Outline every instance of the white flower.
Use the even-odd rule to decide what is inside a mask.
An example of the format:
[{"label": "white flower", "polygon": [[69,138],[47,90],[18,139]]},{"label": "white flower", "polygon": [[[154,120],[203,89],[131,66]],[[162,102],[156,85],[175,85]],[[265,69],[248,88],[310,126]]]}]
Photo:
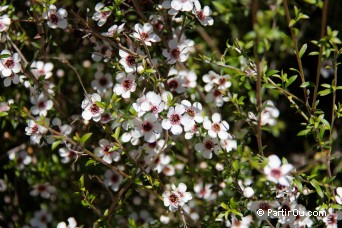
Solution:
[{"label": "white flower", "polygon": [[[143,70],[142,64],[137,62],[137,57],[136,57],[129,53],[120,49],[119,52],[119,54],[121,58],[119,62],[124,68],[127,73],[131,73],[137,71],[139,72]],[[136,51],[137,54],[143,55],[143,52],[138,48]],[[132,47],[130,47],[129,50],[134,51]]]},{"label": "white flower", "polygon": [[2,192],[6,191],[7,187],[6,182],[2,179],[0,179],[0,192]]},{"label": "white flower", "polygon": [[336,194],[335,199],[338,204],[342,204],[342,187],[338,187],[336,190]]},{"label": "white flower", "polygon": [[229,152],[234,149],[237,149],[237,141],[233,139],[233,137],[229,134],[228,138],[226,139],[224,139],[220,140],[220,146],[228,152]]},{"label": "white flower", "polygon": [[183,86],[185,83],[185,82],[184,78],[180,76],[175,76],[177,77],[173,77],[167,80],[167,84],[170,91],[176,91],[178,93],[184,93],[185,91],[185,87]]},{"label": "white flower", "polygon": [[97,122],[101,119],[101,114],[105,111],[97,105],[96,102],[100,102],[101,100],[100,94],[94,93],[90,96],[85,98],[83,101],[81,106],[83,110],[82,115],[82,117],[86,120],[88,120],[92,119]]},{"label": "white flower", "polygon": [[171,6],[174,10],[179,11],[191,11],[193,8],[193,0],[172,0],[171,2]]},{"label": "white flower", "polygon": [[62,164],[68,163],[73,160],[77,158],[77,153],[74,151],[66,147],[64,147],[59,149],[59,153],[62,158],[61,162],[64,163]]},{"label": "white flower", "polygon": [[253,188],[249,187],[246,187],[243,191],[243,193],[244,197],[249,198],[250,198],[254,195],[254,191]]},{"label": "white flower", "polygon": [[122,24],[118,26],[119,25],[114,25],[110,27],[106,33],[102,33],[103,36],[112,37],[114,37],[120,34],[124,29],[124,27],[125,23]]},{"label": "white flower", "polygon": [[[25,128],[26,134],[30,136],[30,140],[32,144],[39,144],[42,136],[46,134],[48,131],[48,129],[40,125],[39,125],[32,120],[29,120],[28,123],[28,127]],[[49,119],[45,118],[45,121],[48,125],[49,123]]]},{"label": "white flower", "polygon": [[20,78],[18,74],[13,74],[7,77],[1,76],[5,78],[3,82],[3,83],[5,87],[9,87],[12,83],[14,84],[18,84],[20,80]]},{"label": "white flower", "polygon": [[160,136],[160,134],[162,130],[162,128],[156,117],[151,113],[146,113],[148,114],[144,115],[143,120],[142,120],[138,118],[134,119],[133,121],[135,128],[131,133],[132,137],[137,139],[143,136],[145,141],[151,143],[155,142]]},{"label": "white flower", "polygon": [[112,171],[113,170],[107,170],[104,175],[104,184],[109,187],[111,187],[111,188],[114,192],[118,191],[120,185],[122,181],[122,176],[117,173]]},{"label": "white flower", "polygon": [[118,83],[114,86],[113,91],[116,95],[120,95],[124,98],[130,98],[132,91],[133,93],[136,89],[137,84],[136,84],[135,80],[135,76],[133,74],[129,73],[126,75],[125,73],[121,72],[119,72],[116,76],[116,80]]},{"label": "white flower", "polygon": [[342,218],[342,212],[340,211],[339,211],[335,213],[334,210],[335,209],[329,208],[328,211],[327,216],[326,216],[322,219],[325,224],[326,224],[326,228],[338,228],[338,220],[341,220]]},{"label": "white flower", "polygon": [[207,92],[211,91],[214,85],[214,83],[218,77],[219,77],[221,76],[213,71],[209,71],[208,74],[203,75],[202,79],[206,84],[204,88],[206,92]]},{"label": "white flower", "polygon": [[39,184],[35,184],[33,187],[33,189],[30,193],[31,196],[35,196],[39,195],[43,198],[48,199],[52,196],[56,194],[56,188],[48,183],[43,183]]},{"label": "white flower", "polygon": [[217,138],[212,138],[208,136],[206,136],[203,140],[203,142],[201,143],[197,143],[195,146],[195,150],[199,152],[203,153],[203,157],[207,159],[211,159],[212,157],[212,152],[215,152],[213,153],[218,154],[219,150],[223,149],[220,146]]},{"label": "white flower", "polygon": [[170,107],[167,116],[167,118],[162,121],[162,127],[166,130],[171,130],[172,134],[177,135],[181,134],[183,130],[181,126],[182,118],[183,118],[182,115],[185,111],[185,110],[184,106],[180,105],[176,105],[175,107]]},{"label": "white flower", "polygon": [[112,48],[107,42],[96,42],[96,44],[94,47],[94,51],[95,51],[91,56],[94,61],[97,62],[102,61],[100,60],[104,59],[104,62],[108,62],[110,60],[113,53],[113,49]]},{"label": "white flower", "polygon": [[97,24],[97,25],[101,27],[102,26],[106,23],[107,19],[111,14],[112,13],[111,10],[107,9],[103,3],[101,2],[100,2],[95,5],[95,12],[92,18],[94,21],[98,21]]},{"label": "white flower", "polygon": [[294,167],[290,164],[285,164],[281,165],[281,161],[278,156],[274,155],[272,155],[268,157],[268,163],[266,167],[264,168],[264,172],[268,179],[270,181],[281,184],[281,185],[288,186],[290,185],[291,178],[287,175]]},{"label": "white flower", "polygon": [[189,140],[189,139],[193,138],[194,135],[199,136],[199,133],[197,124],[193,124],[195,125],[185,125],[184,127],[185,135],[185,139]]},{"label": "white flower", "polygon": [[216,106],[218,107],[222,107],[224,103],[225,102],[229,101],[229,99],[228,97],[224,97],[222,91],[216,88],[212,90],[210,90],[210,92],[206,95],[205,100],[208,103],[212,103],[214,101]]},{"label": "white flower", "polygon": [[197,197],[200,198],[202,198],[206,200],[212,200],[216,198],[216,194],[213,193],[211,188],[212,186],[212,184],[206,184],[204,185],[201,181],[194,186],[194,192],[195,192]]},{"label": "white flower", "polygon": [[[263,126],[267,124],[273,126],[276,124],[276,120],[279,116],[279,110],[275,107],[273,102],[269,100],[267,100],[263,106],[266,107],[262,110],[261,115],[261,125]],[[258,118],[254,113],[250,112],[248,114],[248,118],[255,124],[257,124]]]},{"label": "white flower", "polygon": [[55,29],[58,27],[62,29],[65,29],[67,26],[67,20],[64,18],[68,16],[68,15],[67,11],[65,9],[61,8],[57,11],[57,7],[54,5],[50,5],[48,11],[43,13],[43,18],[48,20],[48,22],[47,23],[50,28]]},{"label": "white flower", "polygon": [[9,15],[3,15],[1,16],[0,17],[0,33],[8,30],[9,27],[11,23],[11,19],[7,16]]},{"label": "white flower", "polygon": [[31,107],[30,111],[31,111],[33,115],[45,116],[47,115],[47,111],[51,110],[53,106],[53,104],[52,100],[48,100],[48,97],[41,93],[38,97],[37,99],[32,99],[31,101],[34,106]]},{"label": "white flower", "polygon": [[97,147],[94,152],[98,157],[102,157],[102,159],[106,162],[111,164],[114,160],[115,162],[119,161],[121,156],[119,152],[110,149],[114,146],[114,143],[109,142],[107,139],[101,139],[99,142],[100,147]]},{"label": "white flower", "polygon": [[150,22],[154,27],[156,29],[159,31],[161,31],[164,27],[164,20],[163,16],[159,15],[150,15],[149,20]]},{"label": "white flower", "polygon": [[193,13],[197,18],[203,26],[205,26],[209,25],[209,26],[213,25],[214,21],[212,17],[209,16],[213,13],[212,12],[211,10],[208,6],[204,6],[203,10],[202,8],[201,10],[201,6],[198,0],[195,0],[194,4]]},{"label": "white flower", "polygon": [[16,162],[16,164],[19,169],[20,170],[24,169],[25,165],[29,165],[32,161],[32,157],[24,150],[23,150],[19,152],[18,153],[13,151],[9,155],[9,159],[11,160],[15,160]]},{"label": "white flower", "polygon": [[187,192],[186,191],[187,188],[185,184],[181,183],[180,183],[176,189],[175,185],[172,185],[172,191],[165,191],[162,196],[163,197],[164,205],[167,207],[169,207],[169,210],[173,212],[177,211],[179,208],[180,207],[184,206],[185,203],[192,199],[191,193]]},{"label": "white flower", "polygon": [[147,112],[152,112],[157,118],[158,116],[158,114],[163,111],[165,107],[165,103],[160,95],[152,91],[149,91],[143,96],[137,99],[137,103],[133,103],[133,108],[138,112],[138,116],[142,116],[143,115]]},{"label": "white flower", "polygon": [[233,214],[232,217],[231,228],[246,228],[250,227],[250,223],[253,221],[253,217],[250,215],[246,216],[241,218],[241,220],[238,220]]},{"label": "white flower", "polygon": [[30,224],[32,227],[43,228],[47,228],[47,223],[50,223],[52,220],[52,215],[45,210],[42,210],[34,212],[34,217],[30,220]]},{"label": "white flower", "polygon": [[188,100],[184,100],[180,103],[184,106],[185,110],[182,120],[182,124],[185,126],[193,126],[197,123],[202,123],[203,121],[203,114],[202,107],[201,103],[197,102],[194,102],[192,105]]},{"label": "white flower", "polygon": [[53,63],[50,62],[46,63],[42,62],[44,61],[34,61],[31,66],[32,72],[38,80],[39,77],[46,76],[43,78],[47,79],[51,78],[52,74],[53,75],[52,71],[54,67]]},{"label": "white flower", "polygon": [[168,46],[169,44],[169,49],[163,49],[163,53],[162,51],[163,56],[167,58],[167,63],[169,64],[173,64],[177,62],[177,61],[181,62],[185,62],[188,58],[189,56],[188,51],[189,53],[189,49],[188,46],[184,43],[178,43],[178,41],[177,39],[173,39],[169,41]]},{"label": "white flower", "polygon": [[1,71],[1,73],[4,77],[8,77],[9,76],[13,73],[19,73],[21,70],[21,63],[20,65],[21,58],[18,53],[14,53],[12,56],[9,50],[6,49],[1,52],[1,55],[8,55],[10,56],[1,59],[0,65],[2,65],[2,67],[0,67]]},{"label": "white flower", "polygon": [[98,93],[104,93],[110,88],[113,86],[112,77],[109,73],[105,73],[105,74],[100,71],[97,71],[95,74],[95,78],[91,83],[92,88],[96,90],[97,90]]},{"label": "white flower", "polygon": [[68,223],[68,226],[65,222],[61,222],[57,224],[57,228],[75,228],[77,227],[77,223],[75,219],[76,218],[71,217],[67,219]]},{"label": "white flower", "polygon": [[193,71],[181,70],[183,71],[179,71],[178,75],[182,77],[183,77],[183,86],[187,88],[195,88],[197,84],[197,76],[195,72]]},{"label": "white flower", "polygon": [[229,136],[228,132],[229,126],[227,122],[221,120],[221,115],[218,113],[214,113],[212,116],[212,123],[207,116],[205,118],[204,116],[203,126],[208,132],[209,136],[213,138],[219,137],[221,139],[227,139]]},{"label": "white flower", "polygon": [[132,34],[134,38],[143,42],[148,46],[152,46],[151,42],[158,42],[160,41],[160,37],[155,33],[153,31],[153,27],[150,23],[146,23],[143,25],[140,24],[140,23],[136,23],[134,27],[135,32]]}]

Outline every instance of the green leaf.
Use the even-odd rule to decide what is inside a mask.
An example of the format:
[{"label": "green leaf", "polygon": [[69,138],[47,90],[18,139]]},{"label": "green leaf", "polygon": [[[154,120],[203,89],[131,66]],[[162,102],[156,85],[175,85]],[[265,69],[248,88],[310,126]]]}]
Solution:
[{"label": "green leaf", "polygon": [[310,180],[311,185],[315,188],[318,195],[322,198],[324,197],[324,194],[320,186],[318,181],[314,179],[311,181]]},{"label": "green leaf", "polygon": [[268,77],[272,76],[273,75],[278,73],[280,71],[276,70],[271,70],[267,72],[266,75]]},{"label": "green leaf", "polygon": [[92,133],[87,133],[81,137],[80,142],[82,144],[84,144],[92,135]]},{"label": "green leaf", "polygon": [[311,86],[312,88],[313,84],[310,82],[305,82],[301,84],[300,87],[303,88],[310,87]]},{"label": "green leaf", "polygon": [[323,96],[325,96],[331,93],[332,92],[331,89],[326,89],[321,91],[320,92],[319,90],[318,95]]},{"label": "green leaf", "polygon": [[307,49],[307,44],[304,44],[301,48],[299,52],[299,55],[301,59]]},{"label": "green leaf", "polygon": [[299,76],[295,75],[293,76],[292,76],[288,79],[288,83],[287,81],[285,85],[286,88],[292,84],[297,78]]},{"label": "green leaf", "polygon": [[106,104],[105,103],[96,101],[95,103],[101,108],[104,109],[106,108]]},{"label": "green leaf", "polygon": [[8,112],[0,112],[0,117],[3,117],[8,115]]},{"label": "green leaf", "polygon": [[296,135],[299,136],[304,136],[310,133],[311,130],[310,129],[306,129],[301,131]]},{"label": "green leaf", "polygon": [[0,57],[0,59],[5,58],[7,58],[11,56],[10,54],[1,54]]},{"label": "green leaf", "polygon": [[56,148],[61,142],[61,140],[57,140],[59,141],[55,141],[52,145],[51,148],[52,150],[56,149]]}]

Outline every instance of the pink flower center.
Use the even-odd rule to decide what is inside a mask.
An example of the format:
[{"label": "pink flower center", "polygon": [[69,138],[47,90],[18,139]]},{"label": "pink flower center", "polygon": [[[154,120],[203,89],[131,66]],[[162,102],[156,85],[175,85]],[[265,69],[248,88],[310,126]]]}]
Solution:
[{"label": "pink flower center", "polygon": [[222,85],[224,85],[226,83],[226,79],[223,77],[222,76],[219,80],[219,84]]},{"label": "pink flower center", "polygon": [[142,129],[143,131],[148,132],[152,130],[153,128],[153,124],[151,122],[147,121],[146,121],[142,123]]},{"label": "pink flower center", "polygon": [[263,209],[262,210],[266,211],[271,208],[269,204],[267,203],[260,203],[259,205],[259,209]]},{"label": "pink flower center", "polygon": [[132,88],[132,84],[133,84],[131,80],[127,79],[126,79],[121,83],[123,84],[121,84],[123,88],[127,91],[131,89]]},{"label": "pink flower center", "polygon": [[32,134],[33,134],[37,133],[39,128],[38,125],[34,125],[32,128]]},{"label": "pink flower center", "polygon": [[204,147],[208,150],[211,151],[214,147],[214,142],[210,140],[208,140],[204,143]]},{"label": "pink flower center", "polygon": [[2,31],[5,27],[4,22],[3,24],[0,20],[0,31]]},{"label": "pink flower center", "polygon": [[169,197],[169,201],[174,204],[176,204],[177,203],[179,199],[177,195],[173,193],[171,193]]},{"label": "pink flower center", "polygon": [[201,21],[203,21],[205,18],[204,12],[201,10],[197,12],[197,18]]},{"label": "pink flower center", "polygon": [[216,133],[220,132],[221,128],[220,124],[216,123],[213,123],[211,128],[213,132],[214,131]]},{"label": "pink flower center", "polygon": [[103,18],[106,18],[110,15],[111,11],[102,11],[101,14]]},{"label": "pink flower center", "polygon": [[156,140],[155,142],[149,143],[146,144],[151,148],[155,148],[157,144]]},{"label": "pink flower center", "polygon": [[181,53],[179,49],[180,48],[175,48],[177,49],[172,49],[170,50],[170,54],[172,58],[177,59],[180,57],[180,53]]},{"label": "pink flower center", "polygon": [[180,119],[181,119],[179,114],[175,113],[176,114],[172,114],[170,117],[170,121],[172,125],[179,125],[180,123]]},{"label": "pink flower center", "polygon": [[126,63],[130,66],[136,65],[135,64],[135,60],[134,56],[128,55],[126,58]]},{"label": "pink flower center", "polygon": [[12,69],[14,66],[15,65],[12,57],[9,58],[5,61],[4,66],[8,69]]},{"label": "pink flower center", "polygon": [[332,225],[337,223],[336,219],[335,214],[330,214],[327,218],[327,223],[328,225]]},{"label": "pink flower center", "polygon": [[157,106],[153,106],[152,105],[151,110],[153,113],[158,113],[158,110]]},{"label": "pink flower center", "polygon": [[109,122],[107,121],[111,120],[111,115],[109,113],[105,113],[101,115],[101,121],[104,122]]},{"label": "pink flower center", "polygon": [[145,41],[145,40],[149,38],[149,34],[144,32],[140,33],[140,35],[141,39]]},{"label": "pink flower center", "polygon": [[54,24],[57,24],[59,20],[59,19],[56,14],[52,14],[54,13],[50,14],[49,19],[50,22]]},{"label": "pink flower center", "polygon": [[186,110],[186,112],[190,117],[194,118],[196,113],[195,112],[193,108],[190,108]]},{"label": "pink flower center", "polygon": [[282,175],[282,173],[280,169],[272,169],[271,172],[271,176],[272,176],[277,179],[279,179]]},{"label": "pink flower center", "polygon": [[92,104],[90,108],[90,112],[93,114],[95,114],[99,113],[100,109],[100,107],[98,105],[94,104]]}]

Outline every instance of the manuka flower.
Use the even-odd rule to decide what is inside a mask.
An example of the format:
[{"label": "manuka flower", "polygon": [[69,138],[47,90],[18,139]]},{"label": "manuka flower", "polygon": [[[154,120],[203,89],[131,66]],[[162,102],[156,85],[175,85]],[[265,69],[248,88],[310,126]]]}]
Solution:
[{"label": "manuka flower", "polygon": [[[39,144],[42,137],[44,135],[48,132],[48,129],[42,126],[37,124],[35,121],[31,120],[29,120],[28,123],[28,127],[25,128],[26,134],[30,136],[30,140],[32,144]],[[45,118],[45,122],[49,125],[49,119]]]},{"label": "manuka flower", "polygon": [[8,77],[9,76],[13,73],[19,73],[21,70],[21,63],[20,65],[21,58],[18,53],[11,54],[10,51],[5,49],[1,53],[1,55],[8,55],[8,56],[1,59],[0,64],[1,73],[4,77]]},{"label": "manuka flower", "polygon": [[281,165],[281,161],[278,156],[274,155],[272,155],[268,157],[268,163],[266,167],[264,168],[264,172],[267,177],[268,180],[274,182],[274,183],[278,183],[285,186],[289,186],[290,185],[291,177],[289,176],[288,175],[290,171],[294,168],[291,164],[285,164]]},{"label": "manuka flower", "polygon": [[57,7],[54,5],[50,5],[48,11],[43,13],[43,18],[47,20],[48,21],[47,23],[50,28],[55,29],[58,27],[62,29],[65,29],[67,26],[67,21],[65,18],[68,14],[66,10],[62,8],[58,9],[58,11],[57,12]]},{"label": "manuka flower", "polygon": [[176,186],[172,184],[171,189],[172,187],[172,191],[165,191],[162,196],[163,197],[164,205],[167,207],[169,207],[169,210],[173,212],[177,211],[179,208],[185,205],[185,203],[192,199],[191,193],[190,192],[186,192],[187,187],[184,183],[180,183],[177,188]]},{"label": "manuka flower", "polygon": [[197,143],[195,146],[195,150],[199,152],[203,153],[203,157],[207,159],[211,159],[212,157],[212,152],[215,152],[213,153],[218,154],[219,150],[223,149],[220,146],[217,138],[212,138],[208,136],[206,136],[203,140],[203,142],[201,143]]},{"label": "manuka flower", "polygon": [[221,139],[227,139],[229,136],[228,132],[229,126],[227,122],[223,120],[221,120],[221,115],[218,113],[214,113],[212,116],[212,121],[210,121],[208,117],[204,117],[203,126],[208,132],[209,136],[213,138],[219,137]]},{"label": "manuka flower", "polygon": [[0,16],[0,33],[3,32],[7,31],[11,23],[11,21],[9,17],[7,16],[9,15],[4,15]]},{"label": "manuka flower", "polygon": [[119,161],[121,156],[120,157],[120,153],[111,149],[114,145],[115,144],[110,142],[106,139],[101,139],[99,142],[100,147],[97,147],[94,152],[97,156],[102,157],[102,159],[106,162],[111,164],[114,161]]},{"label": "manuka flower", "polygon": [[153,27],[150,23],[146,23],[143,25],[142,25],[139,23],[134,26],[134,28],[135,32],[131,35],[136,39],[139,40],[145,43],[145,45],[150,46],[151,46],[151,42],[158,42],[160,41],[160,37],[155,33],[153,31]]},{"label": "manuka flower", "polygon": [[132,91],[133,93],[136,89],[137,84],[136,84],[135,80],[135,76],[133,74],[129,73],[126,75],[125,73],[121,72],[116,75],[116,80],[118,83],[114,86],[113,91],[116,95],[120,95],[124,98],[130,98]]},{"label": "manuka flower", "polygon": [[96,102],[100,102],[101,101],[101,97],[99,94],[95,93],[93,93],[93,94],[89,96],[89,95],[84,99],[81,106],[83,110],[82,115],[82,116],[85,120],[89,120],[92,119],[97,122],[101,119],[101,114],[105,111],[97,105]]},{"label": "manuka flower", "polygon": [[107,22],[107,18],[111,15],[112,11],[107,8],[106,7],[102,2],[100,2],[95,5],[95,12],[92,18],[94,21],[98,21],[97,24],[97,25],[101,27],[102,26]]},{"label": "manuka flower", "polygon": [[175,107],[170,107],[166,118],[162,121],[162,127],[167,130],[171,129],[172,134],[177,135],[181,134],[183,130],[181,126],[183,116],[182,116],[185,111],[185,110],[184,106],[180,105],[176,105]]},{"label": "manuka flower", "polygon": [[53,105],[53,104],[52,100],[48,100],[48,96],[47,98],[43,93],[39,95],[37,99],[31,99],[31,101],[34,106],[31,107],[30,111],[31,111],[33,115],[46,116],[48,111],[52,109]]},{"label": "manuka flower", "polygon": [[169,41],[168,46],[169,44],[169,49],[164,49],[162,52],[163,56],[167,58],[167,63],[169,64],[173,64],[177,62],[184,62],[188,59],[189,55],[189,53],[188,55],[189,50],[188,46],[184,43],[178,43],[178,41],[177,39],[173,39]]},{"label": "manuka flower", "polygon": [[36,77],[38,79],[40,77],[44,76],[45,79],[50,79],[53,74],[52,69],[53,71],[54,65],[50,62],[45,63],[42,61],[34,61],[31,66],[32,72]]},{"label": "manuka flower", "polygon": [[194,4],[193,13],[197,18],[203,26],[205,26],[209,25],[209,26],[213,25],[214,21],[212,17],[209,16],[213,13],[212,12],[211,10],[208,6],[204,6],[203,10],[198,0],[195,0]]},{"label": "manuka flower", "polygon": [[162,128],[156,117],[151,113],[147,113],[142,119],[137,118],[133,120],[133,121],[135,128],[131,133],[132,137],[137,139],[141,137],[143,137],[146,142],[152,143],[156,141],[160,136],[160,134],[162,130]]},{"label": "manuka flower", "polygon": [[118,174],[118,173],[111,170],[107,170],[104,175],[104,183],[107,187],[111,187],[111,188],[114,192],[118,191],[120,185],[122,181],[122,176]]},{"label": "manuka flower", "polygon": [[97,92],[101,94],[106,92],[107,90],[113,86],[113,83],[111,74],[107,73],[105,73],[105,74],[100,71],[97,71],[95,74],[95,78],[91,83],[92,88],[96,90],[97,90]]}]

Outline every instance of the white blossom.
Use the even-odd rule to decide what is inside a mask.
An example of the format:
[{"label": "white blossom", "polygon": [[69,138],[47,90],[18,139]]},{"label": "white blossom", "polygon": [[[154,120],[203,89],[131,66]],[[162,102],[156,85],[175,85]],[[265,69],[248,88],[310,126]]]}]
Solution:
[{"label": "white blossom", "polygon": [[68,15],[67,11],[65,9],[61,8],[57,10],[57,7],[54,5],[50,5],[48,11],[43,13],[43,18],[47,20],[48,21],[47,23],[50,28],[55,29],[58,27],[62,29],[65,29],[67,26],[67,22],[66,18]]}]

